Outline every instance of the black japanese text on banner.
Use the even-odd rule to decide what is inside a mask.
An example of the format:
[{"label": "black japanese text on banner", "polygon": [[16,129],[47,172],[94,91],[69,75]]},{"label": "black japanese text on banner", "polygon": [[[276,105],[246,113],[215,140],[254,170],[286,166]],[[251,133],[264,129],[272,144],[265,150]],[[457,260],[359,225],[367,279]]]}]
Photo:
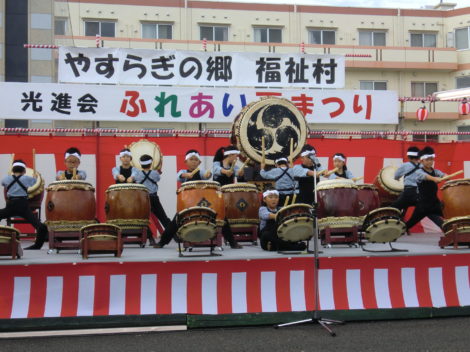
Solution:
[{"label": "black japanese text on banner", "polygon": [[291,100],[305,116],[308,123],[349,124],[398,124],[398,108],[397,93],[393,91],[368,91],[288,89],[218,88],[190,87],[151,87],[69,84],[53,84],[0,82],[0,100],[2,108],[0,118],[107,121],[150,122],[176,122],[231,123],[245,105],[267,95],[282,97]]},{"label": "black japanese text on banner", "polygon": [[59,83],[92,83],[154,85],[265,87],[331,88],[343,88],[345,83],[345,56],[335,55],[286,54],[240,52],[209,52],[111,48],[93,48],[59,47]]}]

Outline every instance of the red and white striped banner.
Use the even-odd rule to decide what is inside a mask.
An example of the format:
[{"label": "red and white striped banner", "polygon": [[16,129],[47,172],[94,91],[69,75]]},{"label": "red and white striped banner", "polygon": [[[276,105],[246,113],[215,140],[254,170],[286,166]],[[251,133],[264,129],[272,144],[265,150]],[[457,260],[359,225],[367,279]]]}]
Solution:
[{"label": "red and white striped banner", "polygon": [[[226,261],[174,262],[81,263],[38,265],[5,265],[0,268],[0,319],[19,318],[162,314],[215,314],[310,311],[315,308],[314,270],[312,257]],[[470,254],[462,254],[425,256],[368,258],[364,257],[336,258],[321,258],[319,276],[319,310],[330,310],[470,306],[469,272]]]}]

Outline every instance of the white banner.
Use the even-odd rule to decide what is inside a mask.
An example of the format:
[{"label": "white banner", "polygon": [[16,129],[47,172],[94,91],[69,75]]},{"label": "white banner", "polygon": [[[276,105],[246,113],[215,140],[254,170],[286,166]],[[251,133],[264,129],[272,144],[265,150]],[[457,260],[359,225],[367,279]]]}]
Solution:
[{"label": "white banner", "polygon": [[343,88],[345,83],[345,56],[336,55],[284,54],[241,52],[213,52],[112,48],[93,48],[59,47],[59,83],[94,83],[117,84],[199,86],[262,87],[334,88]]},{"label": "white banner", "polygon": [[262,96],[279,96],[291,100],[304,115],[308,123],[369,124],[398,124],[398,100],[397,93],[393,91],[367,91],[288,89],[218,88],[190,87],[150,87],[71,84],[53,84],[0,82],[1,118],[26,119],[82,120],[95,121],[175,122],[231,123],[244,106]]}]

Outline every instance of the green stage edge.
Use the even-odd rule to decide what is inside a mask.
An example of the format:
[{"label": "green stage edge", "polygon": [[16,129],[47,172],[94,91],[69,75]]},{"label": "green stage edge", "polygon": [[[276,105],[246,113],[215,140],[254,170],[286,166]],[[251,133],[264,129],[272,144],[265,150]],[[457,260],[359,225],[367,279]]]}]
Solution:
[{"label": "green stage edge", "polygon": [[[206,328],[251,326],[271,325],[306,319],[313,317],[313,312],[285,312],[281,313],[220,314],[216,315],[189,315],[185,314],[163,315],[129,315],[82,317],[44,318],[12,319],[0,319],[0,332],[27,331],[105,328],[132,327],[175,325],[186,325],[189,329]],[[346,321],[364,321],[406,319],[416,319],[461,316],[470,316],[470,306],[462,307],[382,309],[318,311],[317,317]]]}]

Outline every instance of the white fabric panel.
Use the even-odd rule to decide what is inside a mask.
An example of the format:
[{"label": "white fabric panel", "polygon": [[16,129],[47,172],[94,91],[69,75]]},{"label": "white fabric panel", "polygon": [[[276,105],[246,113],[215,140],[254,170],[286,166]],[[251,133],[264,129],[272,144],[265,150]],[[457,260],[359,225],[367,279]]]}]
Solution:
[{"label": "white fabric panel", "polygon": [[172,274],[171,300],[172,312],[174,314],[180,313],[185,314],[187,313],[187,274]]},{"label": "white fabric panel", "polygon": [[415,268],[402,268],[401,272],[402,284],[402,289],[404,301],[406,307],[419,307],[419,303],[417,295],[416,283],[415,276]]},{"label": "white fabric panel", "polygon": [[11,318],[27,318],[29,309],[30,298],[31,286],[31,277],[15,277],[14,280],[13,298],[12,305]]},{"label": "white fabric panel", "polygon": [[333,285],[333,269],[320,269],[318,272],[319,297],[320,303],[319,301],[319,306],[321,310],[334,310],[335,308],[334,296]]},{"label": "white fabric panel", "polygon": [[44,317],[59,317],[61,314],[62,303],[63,289],[63,277],[47,277],[46,298],[45,306]]},{"label": "white fabric panel", "polygon": [[156,304],[157,300],[157,274],[145,274],[141,276],[141,287],[140,306],[140,310],[141,314],[157,314],[157,308]]},{"label": "white fabric panel", "polygon": [[202,273],[202,314],[218,314],[217,288],[217,274],[213,273]]},{"label": "white fabric panel", "polygon": [[434,268],[429,268],[429,282],[431,298],[433,307],[445,307],[446,305],[443,282],[442,272],[442,268],[438,267]]},{"label": "white fabric panel", "polygon": [[304,280],[305,272],[302,270],[294,271],[293,269],[290,273],[290,293],[291,307],[292,311],[306,311],[305,289]]},{"label": "white fabric panel", "polygon": [[389,288],[388,279],[388,269],[374,269],[374,284],[376,300],[378,308],[391,308],[390,292]]},{"label": "white fabric panel", "polygon": [[231,291],[232,303],[232,313],[247,313],[247,299],[246,276],[246,272],[240,272],[238,273],[232,273],[232,287]]},{"label": "white fabric panel", "polygon": [[352,269],[350,270],[346,270],[346,280],[347,292],[349,308],[352,309],[364,309],[362,297],[361,282],[360,269]]},{"label": "white fabric panel", "polygon": [[125,315],[126,291],[126,275],[110,275],[110,290],[109,295],[110,293],[109,308],[109,315]]},{"label": "white fabric panel", "polygon": [[262,312],[277,312],[276,286],[276,272],[261,272],[261,300]]},{"label": "white fabric panel", "polygon": [[[347,157],[347,167],[352,173],[354,177],[359,177],[364,176],[365,172],[365,157]],[[358,182],[357,180],[357,184],[363,184],[363,180],[359,180]]]}]

